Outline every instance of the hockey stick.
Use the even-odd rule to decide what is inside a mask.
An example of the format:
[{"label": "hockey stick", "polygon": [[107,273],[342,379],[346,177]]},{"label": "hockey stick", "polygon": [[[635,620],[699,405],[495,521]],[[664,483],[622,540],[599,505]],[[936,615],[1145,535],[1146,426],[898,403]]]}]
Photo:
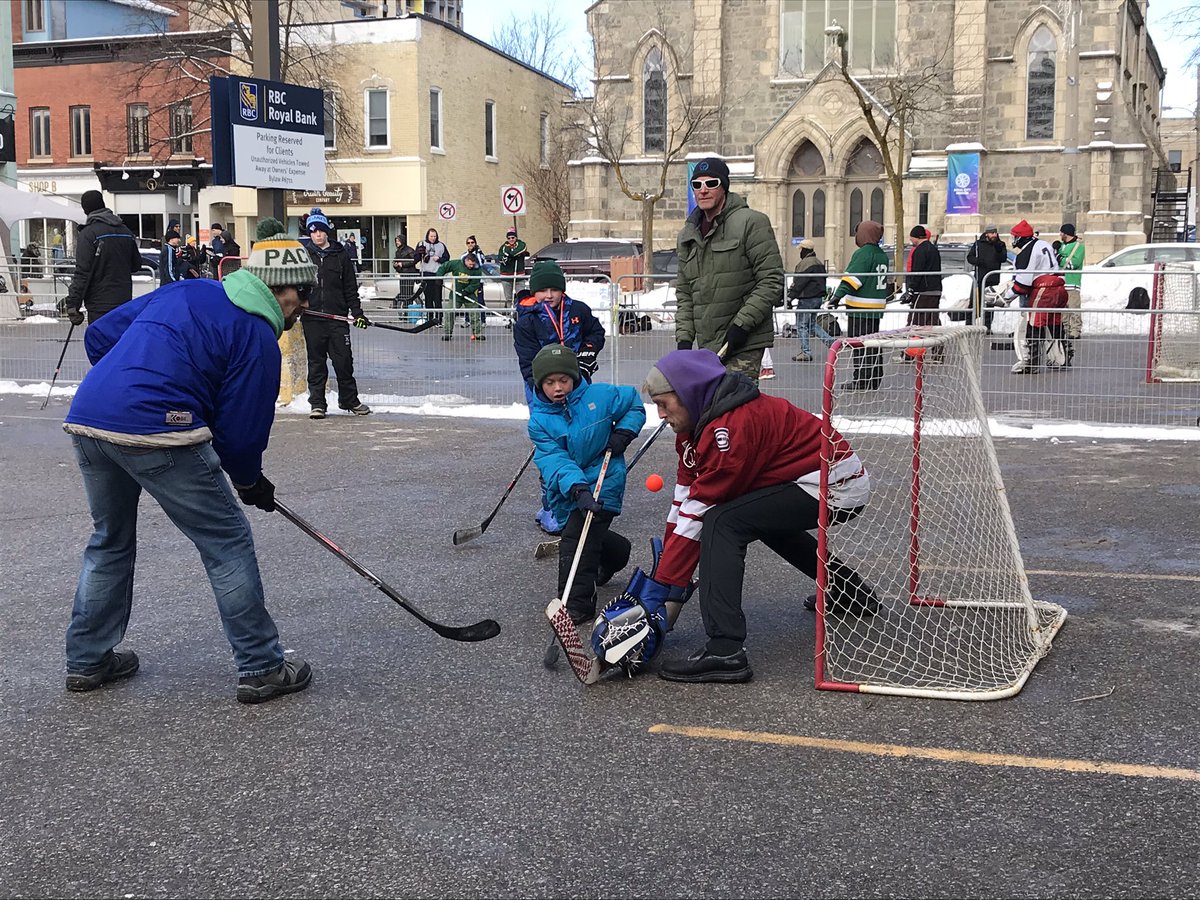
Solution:
[{"label": "hockey stick", "polygon": [[[431,318],[416,326],[408,327],[372,321],[369,326],[411,334],[421,333],[433,327],[437,324],[435,320]],[[348,316],[340,316],[312,310],[304,310],[303,316],[349,323],[353,325],[354,319]]]},{"label": "hockey stick", "polygon": [[73,322],[69,329],[68,334],[63,344],[63,348],[51,381],[47,395],[41,407],[42,410],[45,410],[51,397],[54,385],[59,374],[75,327]]},{"label": "hockey stick", "polygon": [[[570,571],[561,597],[556,597],[547,607],[545,613],[550,623],[557,641],[562,647],[575,674],[581,683],[592,684],[599,676],[599,661],[585,650],[577,627],[566,610],[566,598],[570,595],[594,515],[590,510],[586,516]],[[598,501],[606,472],[612,456],[612,450],[606,450],[593,493],[593,499]],[[548,649],[543,661],[547,667],[552,667],[558,654],[552,656]]]},{"label": "hockey stick", "polygon": [[493,620],[487,619],[468,626],[452,626],[439,623],[430,619],[390,586],[343,550],[330,539],[276,498],[275,507],[282,515],[329,550],[409,613],[442,637],[461,642],[477,642],[491,639],[500,633],[500,624]]},{"label": "hockey stick", "polygon": [[480,525],[456,530],[452,539],[454,545],[461,545],[482,535],[490,524],[514,488],[526,469],[534,458],[535,450],[531,450],[529,454],[516,474],[508,485],[493,511],[484,519]]}]

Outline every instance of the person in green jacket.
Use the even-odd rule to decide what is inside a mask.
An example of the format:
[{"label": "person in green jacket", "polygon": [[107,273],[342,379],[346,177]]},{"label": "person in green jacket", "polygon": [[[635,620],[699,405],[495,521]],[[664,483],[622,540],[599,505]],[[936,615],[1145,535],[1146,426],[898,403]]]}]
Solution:
[{"label": "person in green jacket", "polygon": [[[1058,251],[1059,266],[1067,289],[1068,309],[1079,310],[1081,305],[1081,282],[1085,253],[1084,243],[1077,238],[1075,224],[1065,222],[1060,229],[1060,243]],[[1079,312],[1068,312],[1062,318],[1064,341],[1069,364],[1074,355],[1074,341],[1081,337],[1082,316]]]},{"label": "person in green jacket", "polygon": [[512,305],[514,293],[524,287],[524,280],[515,276],[525,274],[526,262],[530,255],[525,242],[519,240],[516,228],[508,228],[504,242],[497,251],[497,260],[499,265],[502,285],[508,305]]},{"label": "person in green jacket", "polygon": [[[454,276],[455,282],[450,298],[446,302],[446,310],[452,310],[458,307],[470,309],[469,317],[472,341],[486,341],[482,326],[482,271],[478,266],[475,254],[466,254],[462,259],[452,259],[440,265],[436,273],[437,277]],[[447,341],[452,340],[455,316],[451,311],[442,317],[444,330],[442,340]]]},{"label": "person in green jacket", "polygon": [[[855,232],[856,248],[830,302],[835,307],[844,299],[847,310],[847,336],[851,338],[878,332],[888,296],[887,273],[890,267],[887,256],[879,245],[883,235],[883,224],[866,219],[858,225]],[[853,380],[840,386],[844,390],[877,390],[883,378],[882,351],[877,348],[856,348],[852,350]]]},{"label": "person in green jacket", "polygon": [[724,161],[714,156],[700,161],[693,171],[691,186],[697,206],[684,225],[677,239],[679,274],[676,284],[676,339],[678,349],[705,348],[719,353],[727,346],[724,358],[727,371],[744,373],[757,385],[764,351],[774,345],[773,309],[784,305],[784,266],[769,217],[749,207],[742,196],[729,192],[729,169]]}]

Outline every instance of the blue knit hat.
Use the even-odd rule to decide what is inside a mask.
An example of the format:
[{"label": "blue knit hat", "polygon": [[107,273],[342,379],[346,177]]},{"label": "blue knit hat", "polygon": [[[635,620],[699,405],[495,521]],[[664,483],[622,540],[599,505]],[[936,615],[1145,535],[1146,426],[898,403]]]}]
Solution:
[{"label": "blue knit hat", "polygon": [[329,219],[321,212],[320,208],[313,208],[306,220],[306,229],[310,231],[315,227],[324,231],[328,234],[332,234],[333,230]]}]

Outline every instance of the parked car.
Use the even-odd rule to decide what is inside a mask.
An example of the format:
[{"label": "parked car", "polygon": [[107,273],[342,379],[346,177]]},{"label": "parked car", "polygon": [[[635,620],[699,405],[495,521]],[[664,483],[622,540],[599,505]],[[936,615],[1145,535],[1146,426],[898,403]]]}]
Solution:
[{"label": "parked car", "polygon": [[550,259],[556,260],[568,278],[575,277],[607,278],[611,276],[611,257],[641,256],[642,252],[641,242],[619,239],[570,239],[546,245],[533,255],[533,260]]},{"label": "parked car", "polygon": [[1152,243],[1150,244],[1139,244],[1116,251],[1095,264],[1096,268],[1124,268],[1143,265],[1149,272],[1155,262],[1200,262],[1200,245],[1193,243]]}]

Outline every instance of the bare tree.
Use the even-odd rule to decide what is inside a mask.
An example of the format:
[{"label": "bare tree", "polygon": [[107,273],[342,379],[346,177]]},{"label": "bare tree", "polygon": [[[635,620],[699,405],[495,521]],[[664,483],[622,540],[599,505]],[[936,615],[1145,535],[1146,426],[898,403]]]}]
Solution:
[{"label": "bare tree", "polygon": [[[193,106],[208,110],[209,77],[247,74],[253,70],[254,52],[251,25],[252,0],[205,0],[201,4],[177,0],[177,5],[186,6],[189,17],[189,30],[182,34],[158,29],[151,40],[140,43],[129,59],[131,66],[128,88],[132,95],[155,98],[150,117],[172,115],[176,105],[191,101]],[[324,29],[316,25],[329,10],[313,0],[280,0],[280,81],[317,86],[334,95],[331,107],[338,134],[354,140],[362,137],[362,119],[341,99],[336,85],[327,83],[326,72],[337,71],[343,57]],[[171,155],[179,141],[211,130],[211,114],[193,118],[190,129],[154,129],[150,131],[171,136],[152,142],[150,156],[157,159]]]},{"label": "bare tree", "polygon": [[571,209],[568,161],[576,156],[580,147],[577,132],[564,126],[562,122],[550,121],[544,157],[530,158],[523,155],[517,157],[515,169],[525,185],[528,195],[544,209],[551,228],[553,242],[567,238]]},{"label": "bare tree", "polygon": [[622,193],[640,205],[642,223],[643,271],[651,274],[655,207],[666,194],[670,171],[685,160],[692,141],[718,122],[720,104],[704,102],[692,93],[692,79],[679,77],[673,67],[687,64],[693,71],[707,65],[721,65],[720,61],[694,58],[692,35],[679,26],[678,16],[672,16],[668,3],[646,4],[644,21],[654,24],[648,31],[663,60],[665,119],[662,131],[647,139],[644,116],[636,114],[636,101],[632,101],[628,82],[621,89],[605,76],[625,74],[605,71],[611,60],[625,58],[623,53],[604,53],[598,44],[596,53],[597,87],[594,98],[577,104],[578,116],[571,124],[586,152],[599,156],[608,164]]},{"label": "bare tree", "polygon": [[578,74],[584,61],[577,50],[566,48],[566,27],[555,8],[548,6],[539,12],[534,12],[523,18],[509,18],[501,25],[494,28],[491,43],[493,47],[568,85],[577,93],[580,89]]}]

